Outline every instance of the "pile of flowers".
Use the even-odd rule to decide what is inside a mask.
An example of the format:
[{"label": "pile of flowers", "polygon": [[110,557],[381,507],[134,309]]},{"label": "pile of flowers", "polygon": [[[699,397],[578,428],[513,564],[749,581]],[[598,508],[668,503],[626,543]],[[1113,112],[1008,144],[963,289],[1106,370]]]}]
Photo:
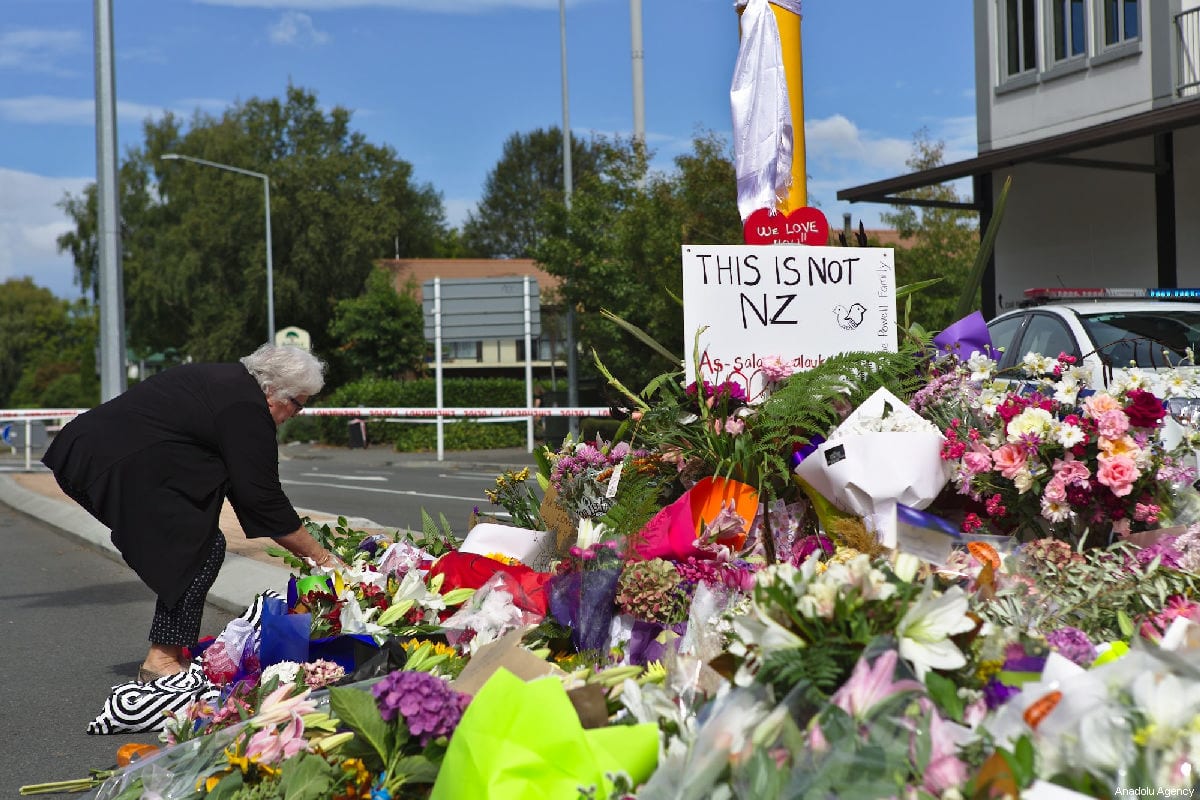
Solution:
[{"label": "pile of flowers", "polygon": [[[1023,363],[1026,380],[1002,389],[993,384],[996,363],[978,354],[965,364],[938,377],[934,383],[914,397],[914,408],[945,423],[942,456],[953,467],[956,490],[975,504],[963,521],[963,529],[1021,534],[1045,530],[1075,541],[1090,530],[1106,536],[1111,528],[1123,533],[1156,527],[1175,487],[1195,479],[1194,470],[1181,467],[1168,453],[1158,431],[1166,414],[1163,400],[1144,388],[1146,378],[1135,371],[1126,374],[1105,389],[1095,390],[1086,385],[1086,371],[1075,365],[1075,358],[1062,353],[1055,361],[1031,353]],[[1186,391],[1187,381],[1166,384],[1169,391]]]},{"label": "pile of flowers", "polygon": [[[265,663],[267,628],[221,639],[220,703],[195,704],[163,725],[164,749],[109,778],[98,796],[107,800],[174,796],[336,798],[575,796],[586,798],[951,798],[1017,796],[1051,789],[1105,797],[1151,785],[1180,792],[1195,785],[1200,756],[1200,504],[1183,452],[1163,440],[1164,402],[1135,371],[1105,388],[1088,388],[1070,358],[1030,358],[1023,380],[1002,382],[989,358],[935,360],[923,351],[836,356],[812,371],[772,371],[762,397],[746,398],[743,386],[671,379],[630,400],[638,409],[614,440],[568,441],[539,455],[533,472],[503,474],[489,495],[528,535],[562,525],[570,536],[547,571],[531,568],[513,552],[459,548],[436,526],[375,540],[344,525],[312,529],[349,567],[334,573],[297,562],[287,615],[306,617],[309,651],[340,657]],[[885,436],[932,444],[886,475],[868,473]],[[336,649],[348,636],[373,643],[375,655]]]}]

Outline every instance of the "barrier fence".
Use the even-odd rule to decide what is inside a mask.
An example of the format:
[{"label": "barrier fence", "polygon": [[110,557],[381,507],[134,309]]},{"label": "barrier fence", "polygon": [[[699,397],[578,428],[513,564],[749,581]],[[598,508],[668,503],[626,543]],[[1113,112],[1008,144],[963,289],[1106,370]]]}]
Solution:
[{"label": "barrier fence", "polygon": [[[561,417],[609,417],[612,411],[606,407],[545,408],[483,407],[432,408],[422,407],[322,407],[304,409],[297,416],[322,417],[344,417],[362,420],[377,419],[396,421],[432,422],[438,425],[438,461],[443,460],[444,450],[443,425],[447,420],[472,419],[483,422],[526,422],[528,450],[533,451],[533,421],[540,418]],[[26,471],[31,470],[33,422],[52,420],[62,424],[88,409],[0,409],[0,438],[5,446],[13,447],[15,426],[23,423],[23,445]]]}]

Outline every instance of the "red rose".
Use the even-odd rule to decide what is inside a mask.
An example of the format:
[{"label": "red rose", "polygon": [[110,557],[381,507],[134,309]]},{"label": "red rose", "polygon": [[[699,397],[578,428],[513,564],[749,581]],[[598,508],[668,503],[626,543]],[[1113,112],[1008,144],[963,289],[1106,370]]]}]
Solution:
[{"label": "red rose", "polygon": [[1146,428],[1155,428],[1166,414],[1163,402],[1152,393],[1142,390],[1134,389],[1127,392],[1128,405],[1123,409],[1132,426]]}]

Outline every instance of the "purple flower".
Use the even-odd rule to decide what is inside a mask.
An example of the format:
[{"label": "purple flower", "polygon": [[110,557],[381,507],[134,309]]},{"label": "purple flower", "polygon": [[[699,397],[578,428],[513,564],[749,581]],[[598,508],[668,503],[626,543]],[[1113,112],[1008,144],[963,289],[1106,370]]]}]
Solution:
[{"label": "purple flower", "polygon": [[1143,568],[1147,567],[1156,557],[1160,559],[1160,565],[1166,568],[1177,570],[1181,568],[1181,561],[1184,555],[1176,546],[1177,536],[1165,536],[1149,546],[1137,550],[1134,555],[1138,565]]},{"label": "purple flower", "polygon": [[983,689],[984,699],[988,709],[993,710],[1002,705],[1020,692],[1019,688],[1003,684],[994,677],[991,677]]},{"label": "purple flower", "polygon": [[1061,655],[1078,665],[1086,668],[1094,661],[1097,656],[1096,648],[1084,631],[1068,626],[1050,632],[1046,637],[1047,644]]},{"label": "purple flower", "polygon": [[817,534],[806,536],[796,543],[789,560],[795,566],[799,567],[814,553],[819,551],[828,557],[834,554],[835,548],[832,542],[824,536]]},{"label": "purple flower", "polygon": [[409,734],[418,737],[419,743],[424,746],[434,739],[452,734],[470,700],[469,696],[455,691],[443,680],[428,673],[415,671],[395,671],[386,676],[371,688],[383,719],[387,721],[395,720],[398,714],[402,715]]}]

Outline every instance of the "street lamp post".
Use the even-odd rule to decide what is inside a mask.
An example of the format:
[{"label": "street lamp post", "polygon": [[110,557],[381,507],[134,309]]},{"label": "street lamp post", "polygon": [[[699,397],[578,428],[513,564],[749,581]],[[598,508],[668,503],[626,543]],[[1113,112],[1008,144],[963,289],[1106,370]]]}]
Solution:
[{"label": "street lamp post", "polygon": [[266,174],[190,156],[170,153],[159,156],[165,160],[183,160],[219,169],[238,173],[257,178],[263,180],[265,208],[265,219],[267,306],[268,343],[274,343],[275,333],[271,228],[269,178]]}]

